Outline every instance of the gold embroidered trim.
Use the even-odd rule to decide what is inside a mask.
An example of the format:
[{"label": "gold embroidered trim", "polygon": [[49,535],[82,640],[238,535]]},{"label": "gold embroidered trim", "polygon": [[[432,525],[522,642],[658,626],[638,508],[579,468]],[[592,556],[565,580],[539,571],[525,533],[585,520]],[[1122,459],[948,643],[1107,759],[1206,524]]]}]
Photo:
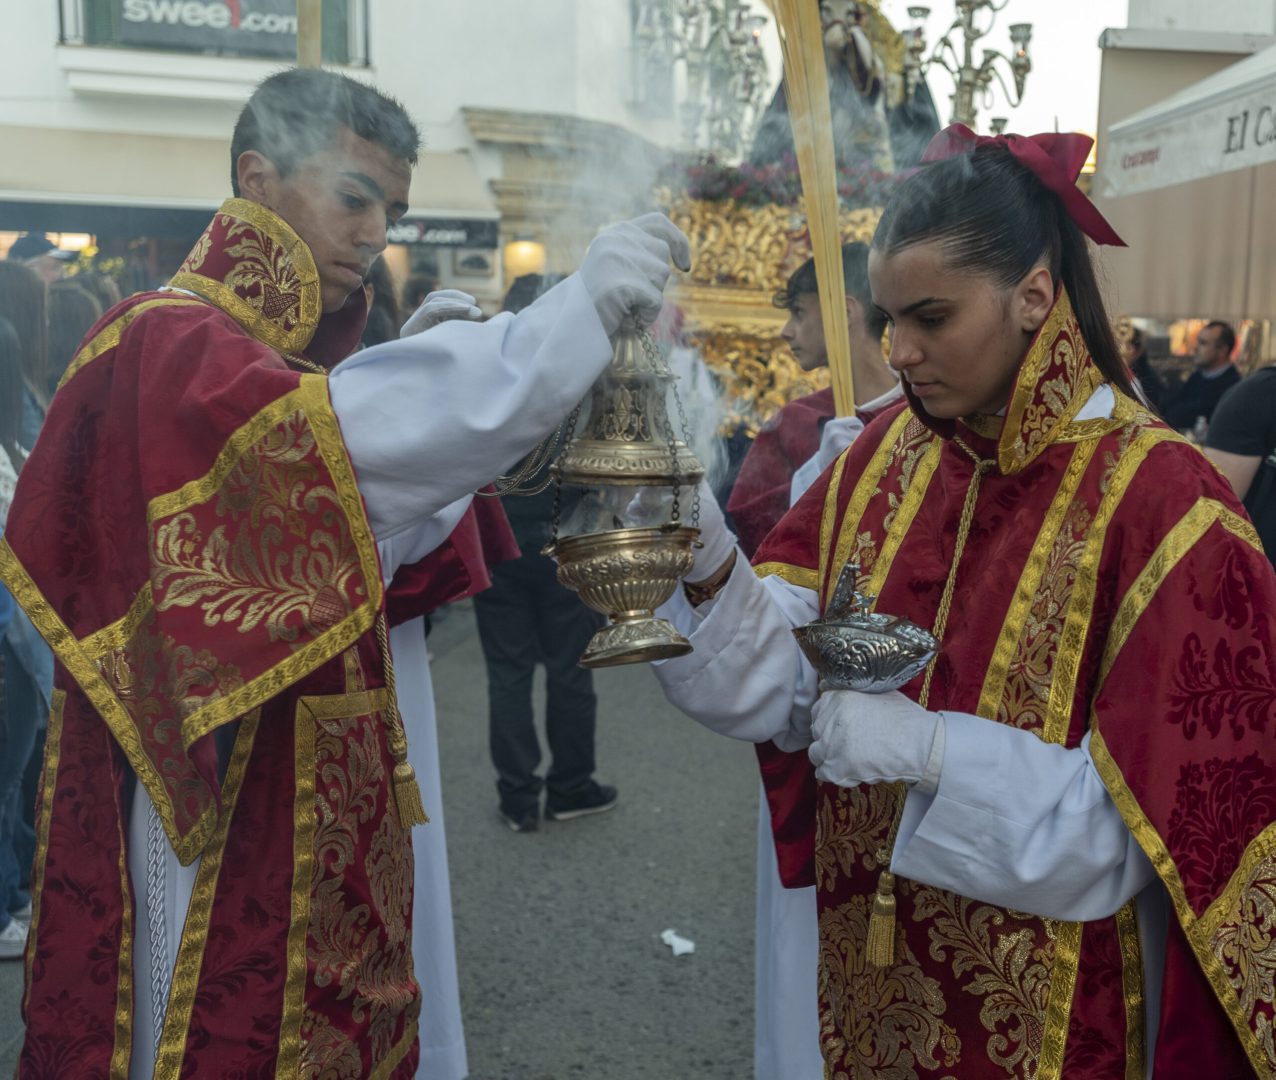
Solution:
[{"label": "gold embroidered trim", "polygon": [[117,966],[117,983],[114,1042],[109,1074],[110,1080],[129,1080],[132,1049],[133,999],[134,908],[130,877],[127,864],[126,823],[124,819],[124,803],[118,800],[117,824],[119,848],[118,865],[122,905],[121,936]]},{"label": "gold embroidered trim", "polygon": [[942,440],[936,438],[926,450],[911,479],[891,523],[875,561],[867,592],[872,595],[880,593],[895,557],[917,514],[940,462],[944,444]]},{"label": "gold embroidered trim", "polygon": [[291,914],[286,947],[287,967],[276,1074],[281,1077],[294,1076],[299,1066],[308,968],[306,949],[314,868],[314,839],[316,828],[315,729],[317,721],[367,716],[388,708],[389,696],[386,688],[333,695],[313,695],[299,698],[295,713],[294,868],[291,893]]},{"label": "gold embroidered trim", "polygon": [[758,578],[764,578],[770,576],[778,576],[792,584],[819,593],[819,574],[818,570],[812,570],[778,562],[767,562],[754,567],[754,572]]},{"label": "gold embroidered trim", "polygon": [[246,221],[268,239],[282,248],[297,277],[299,308],[297,324],[290,332],[223,282],[192,271],[178,271],[169,282],[170,286],[195,292],[227,313],[255,338],[280,352],[302,352],[309,344],[317,330],[322,311],[321,283],[312,253],[297,233],[280,217],[263,205],[241,198],[225,200],[217,214]]},{"label": "gold embroidered trim", "polygon": [[[1210,940],[1188,903],[1184,887],[1168,848],[1130,790],[1097,725],[1096,718],[1091,719],[1091,757],[1100,776],[1127,826],[1157,871],[1170,896],[1177,916],[1196,957],[1218,1000],[1227,1014],[1255,1071],[1261,1076],[1272,1076],[1273,1063],[1268,1060],[1263,1047],[1249,1025],[1249,1017],[1242,1014],[1236,995],[1218,957],[1210,946]],[[1253,862],[1248,848],[1242,862]],[[1235,881],[1235,876],[1223,895],[1229,894]]]},{"label": "gold embroidered trim", "polygon": [[[371,627],[382,604],[383,586],[379,559],[351,462],[345,449],[328,397],[326,377],[302,374],[299,389],[284,397],[303,409],[345,512],[352,539],[358,553],[369,598],[338,624],[238,690],[205,705],[182,721],[183,744],[188,748],[211,731],[271,697],[353,643]],[[185,507],[174,506],[174,512]]]},{"label": "gold embroidered trim", "polygon": [[1055,923],[1055,954],[1050,969],[1050,988],[1044,1017],[1041,1049],[1036,1080],[1058,1080],[1062,1075],[1069,1025],[1079,966],[1080,953],[1084,924],[1077,922]]},{"label": "gold embroidered trim", "polygon": [[147,522],[150,524],[212,500],[248,450],[261,441],[264,436],[287,417],[303,410],[302,390],[299,386],[266,406],[233,432],[226,441],[209,470],[203,475],[186,483],[176,490],[151,499],[147,506]]},{"label": "gold embroidered trim", "polygon": [[[844,452],[836,459],[825,498],[821,520],[819,540],[819,561],[817,565],[817,579],[823,571],[826,554],[830,549],[833,532],[836,524],[840,489],[849,452]],[[816,591],[820,588],[817,582]]]},{"label": "gold embroidered trim", "polygon": [[[857,482],[851,499],[843,516],[831,572],[827,562],[828,544],[821,546],[820,578],[825,584],[824,603],[830,598],[840,569],[847,561],[854,547],[859,523],[885,472],[891,463],[909,426],[916,419],[910,409],[904,409],[894,421]],[[837,499],[837,489],[830,489],[830,498]]]},{"label": "gold embroidered trim", "polygon": [[165,297],[140,302],[126,311],[105,327],[79,350],[59,380],[58,389],[63,386],[83,367],[106,352],[118,346],[124,331],[142,314],[157,307],[198,305],[199,301],[188,298],[173,298]]},{"label": "gold embroidered trim", "polygon": [[1102,377],[1089,357],[1088,349],[1077,326],[1079,340],[1072,347],[1072,370],[1068,374],[1077,381],[1060,389],[1069,396],[1063,409],[1028,438],[1023,431],[1025,415],[1039,389],[1042,378],[1053,362],[1053,351],[1062,330],[1069,321],[1076,322],[1067,290],[1061,290],[1059,297],[1033,342],[1019,370],[1011,400],[1000,435],[997,455],[999,469],[1005,475],[1014,475],[1032,462],[1075,417],[1102,382]]},{"label": "gold embroidered trim", "polygon": [[1236,870],[1230,878],[1226,887],[1201,915],[1199,921],[1201,932],[1206,938],[1212,938],[1226,918],[1234,914],[1240,902],[1241,895],[1261,863],[1272,857],[1276,850],[1276,823],[1272,823],[1263,829],[1250,843],[1243,854]]},{"label": "gold embroidered trim", "polygon": [[1101,687],[1139,620],[1168,576],[1191,548],[1196,545],[1212,525],[1216,523],[1249,544],[1261,554],[1263,550],[1257,534],[1252,525],[1216,500],[1202,496],[1168,532],[1121,600],[1107,638],[1107,643],[1099,672],[1097,685]]},{"label": "gold embroidered trim", "polygon": [[405,1031],[399,1043],[394,1047],[386,1058],[369,1074],[369,1080],[386,1080],[402,1062],[406,1057],[417,1037],[418,1029],[418,1020],[414,1019],[405,1026]]},{"label": "gold embroidered trim", "polygon": [[151,612],[153,605],[152,587],[149,579],[137,593],[124,617],[81,640],[81,648],[92,659],[99,660],[107,654],[126,647],[141,623]]},{"label": "gold embroidered trim", "polygon": [[243,717],[236,736],[223,788],[224,810],[216,824],[215,832],[198,869],[179,945],[154,1072],[155,1076],[179,1076],[183,1065],[190,1022],[203,962],[213,904],[227,839],[247,769],[260,719],[260,708]]},{"label": "gold embroidered trim", "polygon": [[94,659],[88,656],[22,566],[4,538],[0,536],[0,576],[68,672],[73,678],[110,729],[154,804],[179,861],[188,866],[202,849],[215,824],[216,807],[211,805],[193,824],[184,839],[177,837],[173,809],[160,777],[141,747],[141,742],[132,719]]},{"label": "gold embroidered trim", "polygon": [[1096,512],[1087,537],[1086,548],[1078,567],[1070,604],[1060,637],[1051,686],[1050,698],[1043,736],[1046,742],[1063,743],[1069,730],[1081,659],[1083,655],[1097,592],[1098,572],[1108,527],[1130,486],[1133,477],[1153,448],[1163,441],[1180,438],[1177,433],[1165,428],[1143,429],[1125,450],[1108,480],[1108,487]]},{"label": "gold embroidered trim", "polygon": [[[276,1069],[276,1075],[288,1078],[297,1074],[300,1058],[302,1025],[308,969],[306,951],[314,868],[314,837],[316,828],[315,753],[315,708],[322,709],[327,717],[332,715],[324,697],[302,697],[297,703],[294,719],[294,865],[291,889],[291,914],[286,946],[286,976]],[[335,700],[340,701],[348,695],[337,695]]]},{"label": "gold embroidered trim", "polygon": [[24,958],[25,968],[25,987],[23,999],[23,1013],[29,1008],[32,983],[32,969],[38,935],[54,793],[60,757],[60,743],[63,727],[63,714],[67,695],[64,690],[55,689],[52,693],[41,778],[41,797],[36,827],[36,851],[31,875],[30,890],[32,909]]},{"label": "gold embroidered trim", "polygon": [[[207,475],[149,503],[148,520],[181,510],[214,494],[221,480],[253,442],[291,412],[304,411],[342,504],[368,592],[367,600],[331,629],[234,692],[211,702],[185,718],[181,728],[185,748],[216,728],[247,713],[353,643],[372,626],[382,601],[383,589],[379,558],[350,461],[328,398],[326,377],[302,374],[299,388],[273,403],[235,432]],[[144,751],[132,718],[82,642],[77,641],[15,557],[6,540],[0,537],[0,574],[39,631],[112,731],[154,804],[179,862],[188,866],[204,847],[216,824],[217,808],[212,804],[192,825],[184,838],[177,833],[173,809],[162,780]],[[109,638],[123,619],[85,638],[91,642],[105,634]],[[131,604],[125,621],[142,606],[140,594]]]},{"label": "gold embroidered trim", "polygon": [[1037,598],[1045,569],[1055,545],[1066,514],[1071,507],[1098,445],[1097,441],[1078,445],[1072,456],[1023,569],[1005,619],[986,675],[976,713],[991,720],[997,717],[1011,667],[1017,654],[1028,614]]},{"label": "gold embroidered trim", "polygon": [[1126,1027],[1126,1080],[1146,1080],[1146,1017],[1143,960],[1135,900],[1130,900],[1116,913],[1116,926],[1122,961],[1122,980]]}]

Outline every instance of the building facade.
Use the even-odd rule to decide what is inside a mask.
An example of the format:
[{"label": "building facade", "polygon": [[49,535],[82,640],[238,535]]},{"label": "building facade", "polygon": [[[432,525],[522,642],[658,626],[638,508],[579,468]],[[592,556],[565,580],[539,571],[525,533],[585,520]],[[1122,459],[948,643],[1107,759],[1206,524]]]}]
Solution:
[{"label": "building facade", "polygon": [[[473,292],[490,305],[503,293],[506,273],[535,268],[570,271],[598,224],[644,209],[653,172],[677,136],[676,115],[636,104],[633,89],[633,11],[630,0],[485,0],[480,4],[452,4],[434,0],[324,0],[324,63],[381,87],[403,101],[422,128],[426,146],[411,189],[411,213],[393,235],[392,266],[400,276],[412,269],[434,268],[441,283]],[[296,0],[34,0],[6,9],[6,61],[0,72],[0,233],[28,230],[93,234],[102,244],[129,245],[153,277],[165,277],[230,189],[229,137],[236,115],[257,82],[295,57]]]}]

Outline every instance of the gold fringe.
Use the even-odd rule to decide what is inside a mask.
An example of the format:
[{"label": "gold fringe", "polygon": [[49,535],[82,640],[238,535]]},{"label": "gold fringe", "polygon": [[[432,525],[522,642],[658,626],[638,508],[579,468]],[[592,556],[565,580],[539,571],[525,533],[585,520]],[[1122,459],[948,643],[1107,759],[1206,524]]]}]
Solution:
[{"label": "gold fringe", "polygon": [[395,766],[393,772],[393,790],[401,824],[405,827],[428,824],[430,820],[425,810],[413,767],[405,761],[399,761]]},{"label": "gold fringe", "polygon": [[894,942],[895,936],[896,902],[894,894],[895,877],[890,871],[883,871],[880,876],[868,926],[865,953],[868,966],[879,969],[890,967],[894,961]]}]

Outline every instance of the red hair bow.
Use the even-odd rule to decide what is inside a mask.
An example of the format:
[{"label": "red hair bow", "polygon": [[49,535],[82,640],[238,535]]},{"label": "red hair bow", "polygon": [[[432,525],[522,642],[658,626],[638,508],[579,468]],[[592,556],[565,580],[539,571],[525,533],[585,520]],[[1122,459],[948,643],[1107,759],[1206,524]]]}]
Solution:
[{"label": "red hair bow", "polygon": [[1074,133],[1058,134],[978,136],[964,124],[952,124],[935,135],[922,158],[924,164],[974,152],[984,146],[1003,146],[1050,191],[1057,196],[1076,225],[1097,244],[1124,247],[1125,243],[1098,210],[1075,184],[1094,141],[1088,136]]}]

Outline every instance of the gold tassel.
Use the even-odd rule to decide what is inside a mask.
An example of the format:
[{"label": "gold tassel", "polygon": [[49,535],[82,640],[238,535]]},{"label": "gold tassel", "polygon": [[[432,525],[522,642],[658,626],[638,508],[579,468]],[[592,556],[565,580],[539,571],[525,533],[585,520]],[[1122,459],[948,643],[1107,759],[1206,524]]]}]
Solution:
[{"label": "gold tassel", "polygon": [[894,961],[894,950],[896,903],[894,894],[895,878],[891,872],[883,871],[880,876],[868,926],[866,944],[866,962],[871,967],[880,969],[892,966]]},{"label": "gold tassel", "polygon": [[393,787],[396,804],[402,827],[409,828],[416,825],[428,824],[430,820],[424,808],[414,769],[407,761],[398,761],[393,770]]}]

